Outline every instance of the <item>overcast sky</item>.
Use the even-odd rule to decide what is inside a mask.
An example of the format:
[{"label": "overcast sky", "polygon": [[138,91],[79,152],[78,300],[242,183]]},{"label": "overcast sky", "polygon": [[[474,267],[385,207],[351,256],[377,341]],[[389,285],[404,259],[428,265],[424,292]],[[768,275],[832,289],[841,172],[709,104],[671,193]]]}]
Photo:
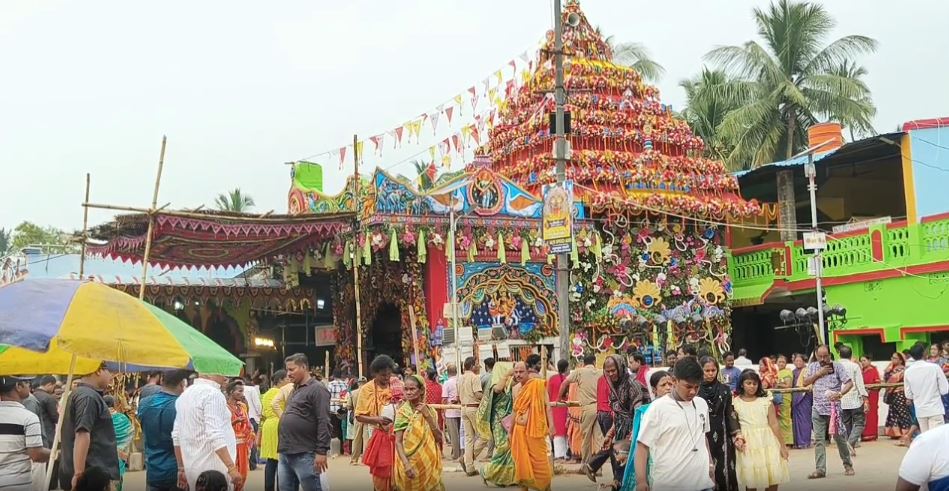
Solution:
[{"label": "overcast sky", "polygon": [[[285,213],[290,161],[350,143],[354,132],[367,137],[395,127],[478,83],[543,38],[552,25],[551,0],[485,1],[438,0],[422,1],[168,1],[162,2],[1,0],[0,11],[0,227],[12,227],[23,220],[70,229],[81,228],[84,173],[92,173],[92,202],[142,206],[149,204],[162,134],[169,138],[159,203],[181,208],[213,203],[215,194],[237,186],[255,198],[258,210]],[[879,51],[863,60],[877,107],[876,130],[889,132],[906,120],[949,115],[949,20],[949,1],[828,0],[823,3],[839,23],[833,37],[859,33],[878,39]],[[756,36],[750,10],[765,1],[737,0],[584,0],[581,4],[590,20],[620,41],[642,41],[667,71],[659,86],[665,102],[681,109],[685,97],[677,83],[701,70],[703,55],[715,46],[741,43]],[[326,165],[327,191],[339,191],[343,172],[332,161]],[[436,143],[435,136],[424,136],[419,145],[391,154],[390,163]],[[92,224],[110,219],[108,211],[92,212]],[[390,170],[415,175],[407,161]]]}]

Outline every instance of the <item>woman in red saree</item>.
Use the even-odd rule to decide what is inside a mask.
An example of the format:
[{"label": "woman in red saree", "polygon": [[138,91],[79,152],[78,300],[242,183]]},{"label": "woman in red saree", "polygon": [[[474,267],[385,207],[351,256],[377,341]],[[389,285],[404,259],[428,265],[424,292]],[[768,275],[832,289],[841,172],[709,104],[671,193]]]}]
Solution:
[{"label": "woman in red saree", "polygon": [[[866,427],[860,439],[865,442],[877,440],[879,432],[879,397],[880,389],[868,389],[868,409],[866,413]],[[874,384],[879,384],[881,380],[880,374],[876,367],[871,364],[871,360],[866,356],[862,356],[860,360],[863,381],[865,385]]]},{"label": "woman in red saree", "polygon": [[386,355],[378,355],[371,364],[370,369],[373,379],[360,388],[355,408],[355,416],[356,420],[370,427],[372,432],[363,457],[363,463],[369,467],[375,491],[393,491],[393,470],[395,455],[395,436],[393,430],[393,422],[395,417],[390,386],[390,378],[395,367],[394,361]]},{"label": "woman in red saree", "polygon": [[[244,401],[244,386],[242,381],[234,380],[227,385],[226,392],[228,407],[231,413],[231,422],[237,442],[235,464],[245,483],[249,471],[250,451],[256,440],[248,415],[247,405]],[[234,491],[241,491],[241,486]]]}]

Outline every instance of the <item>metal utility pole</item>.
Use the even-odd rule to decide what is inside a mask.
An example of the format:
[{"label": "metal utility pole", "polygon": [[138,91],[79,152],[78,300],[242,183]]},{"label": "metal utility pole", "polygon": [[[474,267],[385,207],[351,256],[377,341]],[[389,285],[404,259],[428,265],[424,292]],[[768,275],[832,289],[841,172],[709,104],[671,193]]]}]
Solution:
[{"label": "metal utility pole", "polygon": [[[813,254],[812,258],[815,275],[815,283],[817,299],[818,322],[818,326],[822,339],[820,340],[824,345],[829,346],[829,334],[825,322],[823,305],[822,276],[822,248],[815,248]],[[805,174],[808,179],[808,189],[810,197],[811,221],[812,232],[815,234],[820,234],[818,227],[816,192],[817,191],[816,178],[816,167],[814,161],[814,148],[808,152],[808,162],[805,166]]]},{"label": "metal utility pole", "polygon": [[[555,121],[555,155],[557,184],[563,187],[565,180],[567,145],[565,134],[564,107],[565,103],[563,57],[563,24],[561,0],[554,0],[555,46],[555,102],[556,106]],[[569,293],[570,284],[569,259],[566,253],[557,254],[557,288],[559,327],[559,356],[564,359],[569,352],[570,317],[569,312]],[[572,202],[570,212],[572,214]]]}]

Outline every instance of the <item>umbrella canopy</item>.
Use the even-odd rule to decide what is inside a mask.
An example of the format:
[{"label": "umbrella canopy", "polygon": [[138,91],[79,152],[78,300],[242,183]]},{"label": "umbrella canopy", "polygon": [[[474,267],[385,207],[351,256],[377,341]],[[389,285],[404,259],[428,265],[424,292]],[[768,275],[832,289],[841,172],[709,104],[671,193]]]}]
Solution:
[{"label": "umbrella canopy", "polygon": [[[137,366],[164,368],[188,368],[204,373],[231,376],[239,375],[243,362],[183,321],[161,309],[100,283],[74,280],[38,279],[18,282],[0,287],[0,343],[44,354],[51,367],[64,361],[64,352],[78,357],[77,362],[90,363],[99,360]],[[21,350],[10,349],[0,354],[0,363],[5,358],[22,365],[38,359]],[[28,373],[44,370],[43,365],[34,365]],[[77,374],[83,372],[77,364]]]}]

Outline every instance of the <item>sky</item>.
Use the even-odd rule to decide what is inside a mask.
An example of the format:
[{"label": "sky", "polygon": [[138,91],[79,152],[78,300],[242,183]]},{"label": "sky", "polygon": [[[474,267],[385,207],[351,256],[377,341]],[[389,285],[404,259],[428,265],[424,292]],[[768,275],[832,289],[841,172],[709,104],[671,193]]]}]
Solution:
[{"label": "sky", "polygon": [[[60,1],[2,0],[0,10],[0,227],[12,228],[24,219],[69,230],[81,229],[85,173],[91,173],[91,202],[147,208],[151,200],[162,134],[169,138],[158,203],[180,209],[212,204],[217,194],[236,187],[256,199],[255,211],[285,213],[290,177],[287,163],[351,143],[354,133],[364,138],[394,128],[477,84],[526,50],[535,48],[553,22],[551,0],[311,1],[254,2],[242,0],[131,2],[120,0]],[[904,121],[949,115],[948,1],[827,0],[822,3],[838,22],[832,38],[854,33],[872,36],[881,43],[877,52],[858,60],[870,71],[866,79],[878,108],[874,126],[881,132],[894,130]],[[767,2],[747,0],[695,1],[582,0],[581,5],[590,21],[619,41],[642,42],[667,70],[659,85],[663,101],[681,110],[685,98],[678,82],[701,71],[703,55],[716,46],[740,44],[757,36],[750,11]],[[379,164],[392,172],[415,175],[408,157],[443,139],[425,131],[420,143],[367,161],[366,168]],[[338,193],[352,164],[340,170],[337,158],[324,156],[326,191]],[[97,209],[90,213],[91,225],[108,221],[113,213]]]}]

